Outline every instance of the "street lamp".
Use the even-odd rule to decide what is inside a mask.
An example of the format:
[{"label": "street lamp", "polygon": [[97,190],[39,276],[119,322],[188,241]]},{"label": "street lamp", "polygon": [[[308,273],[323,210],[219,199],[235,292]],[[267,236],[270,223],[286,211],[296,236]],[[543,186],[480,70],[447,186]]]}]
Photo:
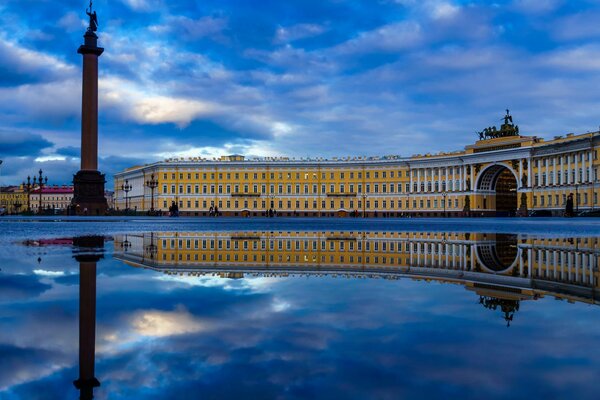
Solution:
[{"label": "street lamp", "polygon": [[150,188],[151,190],[151,206],[150,211],[151,215],[154,215],[154,191],[158,186],[159,183],[157,179],[155,179],[154,173],[152,173],[150,178],[151,179],[146,181],[146,186]]},{"label": "street lamp", "polygon": [[[47,175],[44,179],[42,169],[40,169],[39,172],[38,182],[39,190],[39,202],[38,213],[41,214],[43,210],[42,205],[42,194],[43,188],[47,183],[48,179]],[[35,186],[36,182],[36,178],[34,175],[33,182],[33,186]]]},{"label": "street lamp", "polygon": [[126,179],[124,184],[121,185],[121,189],[125,192],[125,203],[126,201],[125,208],[125,212],[128,213],[128,194],[132,189],[132,185],[128,183],[128,180]]},{"label": "street lamp", "polygon": [[[23,182],[22,184],[23,188],[27,194],[27,213],[31,212],[31,205],[30,196],[33,186],[31,182],[31,178],[29,175],[27,178],[27,183]],[[34,180],[35,182],[35,177]]]},{"label": "street lamp", "polygon": [[444,191],[443,193],[442,191],[443,201],[443,213],[445,219],[446,217],[446,198],[448,194]]}]

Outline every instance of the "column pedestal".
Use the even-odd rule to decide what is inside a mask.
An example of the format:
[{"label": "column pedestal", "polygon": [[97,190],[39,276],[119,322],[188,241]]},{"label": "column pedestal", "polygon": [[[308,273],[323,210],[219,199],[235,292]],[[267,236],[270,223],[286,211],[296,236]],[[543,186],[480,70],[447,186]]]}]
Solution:
[{"label": "column pedestal", "polygon": [[107,209],[107,201],[104,194],[105,182],[105,175],[97,171],[80,170],[73,178],[74,188],[74,195],[72,203],[75,208],[75,212],[79,215],[104,215]]}]

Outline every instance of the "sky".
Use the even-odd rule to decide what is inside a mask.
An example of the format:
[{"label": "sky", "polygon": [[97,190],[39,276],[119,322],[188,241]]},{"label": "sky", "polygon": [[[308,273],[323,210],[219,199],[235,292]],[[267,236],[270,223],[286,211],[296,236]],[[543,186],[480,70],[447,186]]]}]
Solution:
[{"label": "sky", "polygon": [[[581,133],[599,130],[600,82],[600,3],[595,0],[514,0],[496,1],[428,0],[263,0],[259,2],[244,0],[95,0],[99,23],[99,44],[106,49],[100,59],[99,94],[99,169],[106,174],[111,189],[113,174],[126,168],[171,157],[212,157],[225,155],[310,157],[400,155],[459,150],[476,140],[475,132],[499,123],[508,107],[523,134],[547,138],[572,132]],[[16,184],[42,167],[51,184],[68,184],[79,167],[81,95],[81,56],[76,53],[87,25],[84,0],[1,0],[0,5],[0,184]]]}]

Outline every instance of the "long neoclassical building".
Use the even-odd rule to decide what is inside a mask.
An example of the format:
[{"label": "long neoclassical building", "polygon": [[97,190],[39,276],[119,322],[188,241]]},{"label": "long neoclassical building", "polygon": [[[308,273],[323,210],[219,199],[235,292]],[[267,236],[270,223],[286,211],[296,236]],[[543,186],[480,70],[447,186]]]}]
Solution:
[{"label": "long neoclassical building", "polygon": [[[122,210],[126,208],[144,211],[152,209],[166,211],[173,202],[177,203],[181,215],[207,215],[216,208],[220,215],[243,216],[260,216],[271,210],[280,216],[361,216],[398,217],[403,216],[524,215],[533,210],[547,210],[560,215],[564,209],[567,196],[571,193],[575,196],[574,205],[579,211],[593,209],[598,206],[597,170],[600,133],[570,134],[546,140],[533,136],[522,136],[508,112],[500,129],[488,128],[479,134],[481,139],[457,152],[411,156],[355,157],[324,159],[259,158],[249,159],[239,155],[224,156],[219,159],[191,158],[174,158],[128,169],[115,175],[115,207]],[[148,184],[155,180],[155,190]]]}]

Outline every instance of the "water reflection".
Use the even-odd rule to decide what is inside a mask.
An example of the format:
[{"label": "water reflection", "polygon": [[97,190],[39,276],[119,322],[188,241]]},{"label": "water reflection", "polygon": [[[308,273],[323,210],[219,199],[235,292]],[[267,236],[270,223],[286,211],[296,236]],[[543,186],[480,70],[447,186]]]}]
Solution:
[{"label": "water reflection", "polygon": [[[98,346],[102,348],[110,336],[115,346],[131,347],[131,359],[126,358],[129,349],[110,353],[98,349],[104,368],[97,367],[104,387],[96,394],[102,398],[144,398],[136,392],[141,375],[147,374],[148,382],[165,382],[165,393],[157,392],[154,398],[185,398],[194,389],[210,398],[275,398],[299,381],[324,382],[303,369],[305,365],[328,365],[326,384],[312,387],[314,391],[296,393],[296,398],[333,398],[342,390],[336,383],[355,384],[359,399],[386,387],[385,395],[373,397],[391,398],[412,386],[413,378],[397,384],[405,372],[385,378],[380,371],[406,371],[416,367],[419,379],[431,379],[431,388],[453,385],[478,399],[471,391],[472,377],[463,381],[464,371],[473,372],[486,369],[475,361],[484,350],[501,366],[498,381],[510,382],[510,370],[530,380],[533,372],[518,368],[522,355],[531,350],[531,359],[553,353],[558,345],[573,346],[561,351],[572,357],[585,357],[577,352],[593,342],[593,335],[582,345],[566,340],[559,330],[541,324],[538,331],[527,328],[527,320],[535,320],[531,313],[522,315],[505,335],[492,335],[478,324],[464,327],[462,322],[445,329],[441,318],[432,318],[429,327],[421,315],[457,304],[453,298],[436,296],[429,307],[391,308],[390,298],[397,305],[419,300],[417,292],[429,297],[436,289],[420,285],[407,297],[375,296],[366,289],[386,286],[397,294],[404,278],[461,285],[474,294],[473,301],[510,325],[520,309],[526,312],[522,302],[552,296],[572,302],[598,304],[598,238],[572,239],[518,235],[392,232],[225,232],[181,233],[159,232],[115,236],[113,258],[135,267],[147,268],[167,275],[148,273],[113,262],[121,275],[114,273],[110,289],[121,278],[120,290],[108,294],[100,289],[98,306],[106,312],[99,316]],[[95,374],[96,328],[96,267],[103,255],[104,243],[112,238],[82,237],[73,239],[29,242],[30,246],[72,245],[73,256],[79,264],[79,375],[75,383],[82,399],[91,399],[99,382]],[[282,287],[272,297],[261,294],[224,296],[221,291],[176,291],[173,286],[161,292],[161,287],[174,283],[168,279],[182,275],[191,281],[201,276],[217,277],[216,281],[238,283],[247,277],[325,276],[355,278],[325,296],[313,289],[334,286],[332,280],[311,280],[325,285]],[[129,322],[146,341],[134,342],[127,335],[128,326],[118,324],[112,318],[125,310],[130,317],[117,316],[116,320]],[[138,275],[142,286],[150,285],[143,296],[132,287],[135,279],[121,279],[132,271]],[[298,309],[286,318],[279,316],[286,303],[295,301]],[[546,329],[548,346],[535,349],[531,337],[539,344],[539,333]],[[182,376],[189,377],[190,386],[181,388],[178,397],[173,393]],[[486,389],[491,398],[507,398],[498,388]],[[554,383],[534,376],[535,388]],[[238,380],[236,385],[227,384],[238,377],[251,375],[255,380]],[[330,304],[352,305],[345,313]],[[569,371],[569,367],[556,362],[556,371]],[[593,323],[573,335],[595,330]],[[203,379],[209,368],[221,371]],[[100,268],[110,267],[111,260],[103,260]],[[439,313],[461,313],[448,307]],[[127,388],[125,379],[131,372],[132,384]],[[435,371],[444,371],[449,375],[436,378]],[[479,338],[484,337],[498,345],[490,346]],[[507,343],[516,349],[507,357]],[[135,360],[135,353],[152,355]],[[343,370],[348,365],[355,365],[356,371]],[[560,322],[573,320],[563,313]],[[456,359],[459,353],[472,364]],[[295,290],[295,294],[283,300],[283,295]],[[431,390],[441,398],[448,393]],[[598,358],[590,352],[588,363]],[[380,277],[394,282],[375,281]],[[302,301],[322,296],[319,300]]]},{"label": "water reflection", "polygon": [[94,388],[99,387],[100,383],[95,376],[95,351],[96,329],[96,276],[97,262],[103,257],[104,245],[104,238],[99,236],[73,238],[74,257],[79,264],[79,378],[74,381],[74,385],[80,392],[80,399],[85,400],[93,399]]},{"label": "water reflection", "polygon": [[195,276],[214,275],[225,278],[241,278],[248,276],[286,277],[291,276],[322,276],[395,279],[410,277],[419,280],[433,280],[463,285],[478,295],[480,304],[491,310],[500,310],[509,326],[520,302],[550,295],[570,301],[598,304],[598,238],[541,237],[511,234],[401,232],[212,232],[190,233],[161,232],[134,235],[115,236],[115,257],[130,265],[161,271],[166,274]]}]

